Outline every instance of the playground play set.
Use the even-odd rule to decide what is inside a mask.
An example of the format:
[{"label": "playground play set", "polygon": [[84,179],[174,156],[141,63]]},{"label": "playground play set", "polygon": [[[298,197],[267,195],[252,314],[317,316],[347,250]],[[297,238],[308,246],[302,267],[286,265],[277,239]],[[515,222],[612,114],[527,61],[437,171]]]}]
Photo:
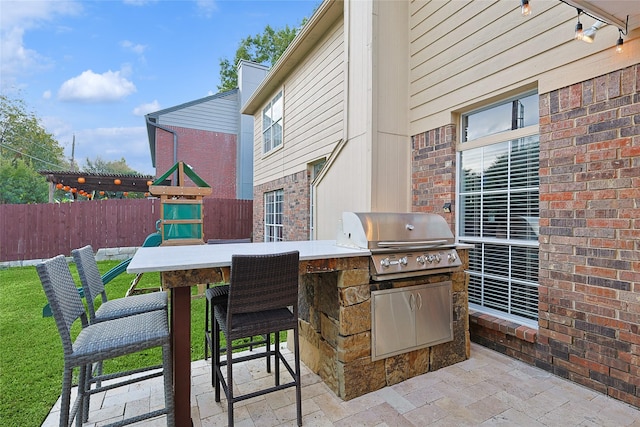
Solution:
[{"label": "playground play set", "polygon": [[[204,244],[202,197],[211,194],[211,187],[195,173],[191,167],[179,161],[163,175],[155,180],[149,188],[150,193],[155,196],[159,196],[161,200],[161,217],[156,224],[156,232],[148,235],[141,247],[153,247],[163,245],[181,245]],[[125,272],[132,258],[123,261],[102,275],[102,280],[105,285],[121,274]],[[125,296],[157,291],[159,287],[143,288],[137,287],[142,275],[137,274]],[[172,174],[176,175],[176,186],[164,185]],[[43,317],[51,317],[52,313],[48,303],[43,309]],[[196,186],[186,186],[185,176],[189,178]],[[80,296],[84,297],[83,288],[78,288]]]}]

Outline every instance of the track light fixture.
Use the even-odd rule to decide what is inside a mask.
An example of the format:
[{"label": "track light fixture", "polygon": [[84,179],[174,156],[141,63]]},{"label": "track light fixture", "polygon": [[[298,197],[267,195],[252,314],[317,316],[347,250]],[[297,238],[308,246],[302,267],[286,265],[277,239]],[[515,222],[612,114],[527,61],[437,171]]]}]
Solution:
[{"label": "track light fixture", "polygon": [[[626,16],[626,20],[623,20],[612,15],[604,13],[600,16],[597,12],[593,12],[588,9],[585,11],[577,7],[578,4],[571,0],[559,0],[559,1],[577,9],[577,20],[574,37],[577,40],[582,40],[588,43],[593,43],[597,30],[605,25],[615,25],[619,31],[619,37],[616,43],[616,52],[621,53],[623,50],[623,45],[624,43],[623,36],[628,35],[629,14]],[[590,28],[583,32],[583,27],[580,21],[580,15],[584,14],[597,20]],[[525,0],[521,0],[521,5],[524,14],[524,7]]]},{"label": "track light fixture", "polygon": [[588,43],[593,43],[594,40],[598,29],[605,25],[605,23],[601,21],[597,20],[593,25],[583,32],[583,35],[582,40]]},{"label": "track light fixture", "polygon": [[521,0],[521,12],[522,16],[529,16],[531,13],[531,8],[529,2],[529,0]]},{"label": "track light fixture", "polygon": [[577,40],[582,40],[584,36],[582,23],[580,21],[580,16],[582,12],[582,10],[581,9],[577,9],[578,17],[577,23],[575,27],[575,33],[574,38]]},{"label": "track light fixture", "polygon": [[622,30],[619,29],[619,37],[616,44],[616,52],[618,53],[622,53],[623,51],[623,45],[624,41],[622,37]]}]

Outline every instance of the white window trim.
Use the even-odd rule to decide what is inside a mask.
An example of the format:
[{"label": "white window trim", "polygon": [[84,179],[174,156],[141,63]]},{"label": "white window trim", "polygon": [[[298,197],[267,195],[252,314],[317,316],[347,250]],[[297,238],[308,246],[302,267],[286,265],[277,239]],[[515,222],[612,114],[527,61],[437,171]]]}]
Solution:
[{"label": "white window trim", "polygon": [[[469,141],[462,141],[462,132],[458,132],[458,136],[456,146],[456,205],[460,203],[461,192],[460,189],[461,184],[460,176],[461,158],[462,152],[478,148],[527,137],[535,135],[539,135],[539,124],[506,131],[482,137]],[[476,311],[488,314],[534,328],[538,329],[538,320],[534,320],[476,304],[470,301],[468,305]],[[501,240],[488,240],[482,237],[461,237],[461,229],[462,218],[458,214],[454,225],[456,232],[456,241],[463,244],[484,243],[503,243],[507,244],[513,242],[509,239]],[[464,116],[483,109],[476,109],[462,113],[458,115],[458,126],[462,129]],[[539,247],[539,241],[519,241],[517,246]],[[509,102],[516,98],[505,98],[502,102]],[[533,93],[529,92],[518,96],[528,96]],[[495,103],[486,108],[499,104]],[[459,208],[458,212],[462,212]]]},{"label": "white window trim", "polygon": [[481,147],[493,145],[501,142],[523,138],[530,136],[539,134],[539,125],[535,125],[508,131],[507,131],[483,137],[470,141],[463,142],[458,141],[456,148],[457,153]]},{"label": "white window trim", "polygon": [[[262,154],[266,157],[272,153],[277,151],[283,147],[284,143],[284,92],[281,88],[271,99],[267,105],[262,109],[261,120],[261,138]],[[281,116],[279,120],[270,124],[269,129],[272,135],[273,125],[279,122],[281,125],[282,130],[281,141],[277,146],[273,146],[273,138],[272,141],[271,148],[268,150],[265,149],[265,142],[264,135],[266,130],[264,128],[264,116],[265,118],[264,110],[268,107],[273,111],[273,105],[274,101],[279,95],[282,106]]]},{"label": "white window trim", "polygon": [[[281,207],[280,214],[281,219],[284,213],[284,189],[276,189],[276,190],[265,192],[263,196],[264,210],[264,219],[263,217],[264,225],[264,234],[263,239],[265,242],[280,241],[284,241],[284,232],[282,223],[278,224],[276,223],[272,224],[267,222],[267,199],[268,195],[273,194],[277,199],[277,194],[279,191],[282,195],[282,200],[280,203]],[[277,228],[281,230],[281,240],[267,240],[267,236],[271,236],[268,232],[268,227],[273,227]],[[272,204],[276,207],[278,203],[274,201]],[[274,215],[277,213],[274,209]]]}]

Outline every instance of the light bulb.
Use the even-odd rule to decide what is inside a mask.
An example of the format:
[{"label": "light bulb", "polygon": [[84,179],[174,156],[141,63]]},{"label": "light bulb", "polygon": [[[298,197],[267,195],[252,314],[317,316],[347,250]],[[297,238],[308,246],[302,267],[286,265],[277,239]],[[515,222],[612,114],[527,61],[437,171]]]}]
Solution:
[{"label": "light bulb", "polygon": [[521,0],[521,12],[522,16],[529,16],[531,13],[531,7],[528,0]]},{"label": "light bulb", "polygon": [[582,40],[583,38],[583,29],[582,24],[578,21],[575,28],[575,33],[574,38],[577,40]]},{"label": "light bulb", "polygon": [[618,53],[622,53],[623,51],[623,45],[624,41],[622,38],[622,36],[621,35],[617,41],[616,46],[616,52]]}]

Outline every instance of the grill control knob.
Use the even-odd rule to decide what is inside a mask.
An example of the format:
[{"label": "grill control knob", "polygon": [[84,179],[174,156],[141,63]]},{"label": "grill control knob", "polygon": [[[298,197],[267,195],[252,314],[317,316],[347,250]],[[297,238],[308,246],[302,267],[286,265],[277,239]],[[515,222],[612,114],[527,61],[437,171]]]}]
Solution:
[{"label": "grill control knob", "polygon": [[440,263],[441,259],[441,258],[440,254],[437,254],[434,256],[436,263]]},{"label": "grill control knob", "polygon": [[419,256],[416,258],[416,262],[419,264],[424,265],[426,261],[424,256]]},{"label": "grill control knob", "polygon": [[408,264],[408,260],[406,256],[404,257],[403,257],[399,259],[399,263],[404,266],[406,266]]},{"label": "grill control knob", "polygon": [[381,260],[380,263],[383,268],[388,268],[390,266],[390,262],[389,258],[385,258]]},{"label": "grill control knob", "polygon": [[455,252],[451,252],[453,253],[449,253],[447,257],[449,262],[451,263],[455,262],[457,257]]},{"label": "grill control knob", "polygon": [[431,263],[434,261],[434,256],[432,255],[428,255],[427,260],[430,264]]}]

